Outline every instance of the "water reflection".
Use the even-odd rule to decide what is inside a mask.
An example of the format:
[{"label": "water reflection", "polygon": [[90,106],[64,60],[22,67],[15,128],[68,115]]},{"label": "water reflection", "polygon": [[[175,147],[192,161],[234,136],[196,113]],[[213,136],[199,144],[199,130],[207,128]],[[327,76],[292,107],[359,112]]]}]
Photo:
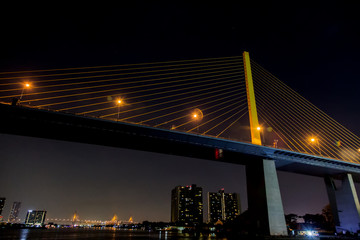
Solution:
[{"label": "water reflection", "polygon": [[29,229],[21,229],[20,232],[21,230],[20,235],[20,240],[27,240],[28,235],[29,233]]},{"label": "water reflection", "polygon": [[87,228],[79,229],[69,229],[63,228],[65,229],[2,229],[0,232],[0,240],[14,240],[12,239],[28,240],[34,239],[41,240],[50,240],[48,239],[57,240],[86,240],[90,239],[113,240],[129,240],[133,239],[140,240],[200,240],[198,239],[207,240],[227,240],[223,237],[217,236],[213,233],[200,234],[198,233],[181,233],[169,231],[163,231],[155,232],[131,230],[107,229],[85,229]]}]

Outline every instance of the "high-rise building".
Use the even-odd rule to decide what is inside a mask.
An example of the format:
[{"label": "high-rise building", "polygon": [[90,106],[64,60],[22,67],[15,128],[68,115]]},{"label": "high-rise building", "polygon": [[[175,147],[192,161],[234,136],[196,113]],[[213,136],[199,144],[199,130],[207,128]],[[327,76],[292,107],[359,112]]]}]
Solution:
[{"label": "high-rise building", "polygon": [[47,212],[43,210],[28,210],[25,220],[25,224],[27,225],[34,226],[41,226],[44,224],[46,215]]},{"label": "high-rise building", "polygon": [[171,208],[171,222],[176,223],[187,225],[197,225],[203,222],[203,209],[202,188],[198,187],[194,184],[190,186],[179,186],[175,187],[172,191]]},{"label": "high-rise building", "polygon": [[21,204],[21,202],[13,202],[12,208],[9,215],[8,222],[14,223],[18,221],[18,215],[20,210]]},{"label": "high-rise building", "polygon": [[240,205],[239,194],[235,193],[226,193],[225,194],[224,189],[222,189],[215,193],[209,192],[208,195],[208,221],[214,223],[215,223],[219,220],[223,222],[226,221],[230,221],[234,220],[236,216],[240,215]]},{"label": "high-rise building", "polygon": [[6,198],[0,198],[0,217],[2,215],[2,211],[5,204],[5,202]]},{"label": "high-rise building", "polygon": [[218,221],[219,220],[223,221],[224,216],[223,216],[225,211],[223,209],[224,205],[223,202],[223,195],[220,193],[213,193],[209,192],[208,195],[208,221],[214,223]]},{"label": "high-rise building", "polygon": [[224,193],[225,207],[225,221],[232,221],[241,213],[240,202],[240,197],[238,193]]}]

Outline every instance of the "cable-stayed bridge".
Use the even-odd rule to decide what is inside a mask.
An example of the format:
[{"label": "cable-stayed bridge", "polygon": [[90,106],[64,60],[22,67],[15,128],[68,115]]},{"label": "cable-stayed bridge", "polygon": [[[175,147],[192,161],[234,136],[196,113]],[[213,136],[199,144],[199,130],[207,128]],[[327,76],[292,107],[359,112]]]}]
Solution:
[{"label": "cable-stayed bridge", "polygon": [[[248,186],[249,210],[253,215],[254,232],[273,235],[287,234],[276,173],[276,169],[324,177],[327,187],[330,201],[338,228],[356,232],[359,228],[359,206],[352,178],[360,174],[359,156],[360,139],[351,132],[301,96],[254,61],[250,60],[248,53],[244,52],[243,56],[123,65],[10,72],[0,74],[0,95],[2,119],[1,133],[17,134],[129,148],[229,162],[246,165]],[[335,187],[333,179],[342,179],[342,188]]]}]

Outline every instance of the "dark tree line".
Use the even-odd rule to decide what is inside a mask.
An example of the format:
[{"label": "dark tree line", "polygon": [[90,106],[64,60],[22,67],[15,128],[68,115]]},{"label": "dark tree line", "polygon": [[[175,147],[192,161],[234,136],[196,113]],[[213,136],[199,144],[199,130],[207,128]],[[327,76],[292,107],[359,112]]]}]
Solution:
[{"label": "dark tree line", "polygon": [[289,214],[285,216],[286,222],[291,229],[296,229],[298,224],[297,225],[297,221],[300,217],[304,219],[304,223],[308,225],[312,225],[315,228],[317,228],[328,231],[334,231],[335,229],[334,221],[333,216],[330,205],[328,204],[322,209],[322,213],[320,214],[306,214],[303,216],[299,216],[295,214]]}]

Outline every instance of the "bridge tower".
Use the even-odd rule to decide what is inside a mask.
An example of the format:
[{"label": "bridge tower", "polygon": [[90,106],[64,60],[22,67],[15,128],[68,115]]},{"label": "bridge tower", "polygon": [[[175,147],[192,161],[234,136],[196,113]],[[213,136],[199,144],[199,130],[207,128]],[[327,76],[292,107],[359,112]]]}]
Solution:
[{"label": "bridge tower", "polygon": [[[253,234],[262,235],[287,235],[287,231],[282,202],[275,164],[275,160],[261,159],[255,159],[246,165],[247,192],[248,198],[248,208]],[[247,95],[249,116],[250,123],[251,139],[252,143],[258,145],[262,145],[259,127],[255,98],[254,87],[252,77],[249,53],[244,51],[243,58]]]},{"label": "bridge tower", "polygon": [[251,69],[249,53],[245,51],[243,53],[243,58],[245,77],[247,96],[248,107],[250,124],[251,139],[252,143],[257,145],[261,145],[261,138],[259,129],[258,129],[260,126],[258,122],[257,110],[256,108],[255,95],[253,82]]},{"label": "bridge tower", "polygon": [[79,216],[76,210],[72,218],[72,225],[75,226],[78,221],[79,223],[80,218],[79,220]]}]

